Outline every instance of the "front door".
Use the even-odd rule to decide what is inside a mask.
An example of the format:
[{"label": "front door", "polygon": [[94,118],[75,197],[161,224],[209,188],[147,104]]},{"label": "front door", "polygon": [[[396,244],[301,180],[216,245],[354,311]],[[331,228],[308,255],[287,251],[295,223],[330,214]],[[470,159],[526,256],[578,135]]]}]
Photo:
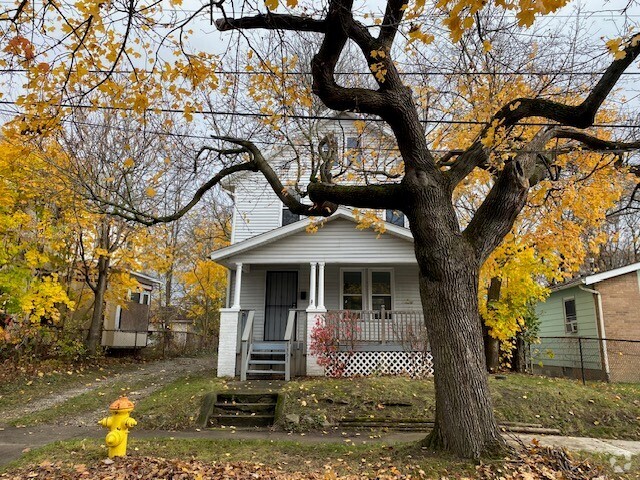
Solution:
[{"label": "front door", "polygon": [[268,271],[266,275],[266,297],[264,341],[276,341],[283,340],[289,310],[297,308],[298,272],[294,271],[284,271],[280,272]]}]

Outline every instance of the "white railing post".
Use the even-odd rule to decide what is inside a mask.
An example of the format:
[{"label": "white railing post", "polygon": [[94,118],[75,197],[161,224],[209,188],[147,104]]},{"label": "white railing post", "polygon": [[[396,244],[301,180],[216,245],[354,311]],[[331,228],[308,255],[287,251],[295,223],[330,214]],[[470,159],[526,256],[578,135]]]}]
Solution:
[{"label": "white railing post", "polygon": [[310,262],[310,275],[309,298],[309,309],[313,311],[316,307],[316,270],[317,262]]},{"label": "white railing post", "polygon": [[311,339],[311,335],[317,322],[324,322],[324,317],[325,313],[314,310],[307,310],[306,315],[307,315],[306,348],[306,376],[323,376],[325,372],[322,366],[318,365],[317,361],[318,357],[310,353]]}]

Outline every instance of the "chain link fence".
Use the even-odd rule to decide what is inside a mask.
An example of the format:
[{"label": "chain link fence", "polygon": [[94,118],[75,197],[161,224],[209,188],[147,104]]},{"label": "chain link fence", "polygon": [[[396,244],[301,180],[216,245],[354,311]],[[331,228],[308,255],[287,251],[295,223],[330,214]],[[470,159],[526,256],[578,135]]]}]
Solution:
[{"label": "chain link fence", "polygon": [[532,372],[552,376],[560,376],[581,379],[583,383],[589,380],[596,380],[618,382],[640,382],[640,340],[605,339],[601,338],[573,336],[569,337],[540,337],[537,342],[528,345],[527,354],[527,361]]}]

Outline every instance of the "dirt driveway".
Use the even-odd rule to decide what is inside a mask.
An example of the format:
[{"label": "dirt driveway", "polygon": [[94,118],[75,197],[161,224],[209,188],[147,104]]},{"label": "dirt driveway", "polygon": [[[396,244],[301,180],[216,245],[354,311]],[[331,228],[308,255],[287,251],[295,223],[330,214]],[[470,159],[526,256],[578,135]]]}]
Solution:
[{"label": "dirt driveway", "polygon": [[[136,364],[112,376],[82,386],[51,394],[12,408],[4,412],[2,416],[2,423],[7,424],[26,415],[49,409],[65,402],[72,398],[106,387],[119,385],[126,386],[144,383],[145,387],[128,392],[128,397],[134,401],[159,389],[175,380],[188,374],[195,374],[212,370],[215,368],[213,356],[193,358],[179,358]],[[72,422],[76,425],[91,425],[95,423],[96,414],[104,413],[104,408],[98,412],[92,411],[75,416]]]}]

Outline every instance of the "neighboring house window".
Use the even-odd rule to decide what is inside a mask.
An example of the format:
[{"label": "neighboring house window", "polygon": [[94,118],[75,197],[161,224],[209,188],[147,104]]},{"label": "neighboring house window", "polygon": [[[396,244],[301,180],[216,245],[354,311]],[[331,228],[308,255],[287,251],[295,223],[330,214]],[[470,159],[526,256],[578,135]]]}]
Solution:
[{"label": "neighboring house window", "polygon": [[386,219],[385,217],[386,222],[399,226],[404,227],[405,225],[405,215],[401,211],[395,210],[391,210],[387,209],[386,212]]},{"label": "neighboring house window", "polygon": [[282,226],[285,226],[298,221],[300,220],[300,215],[291,212],[288,207],[283,207],[282,212]]},{"label": "neighboring house window", "polygon": [[141,303],[145,305],[149,305],[150,303],[150,293],[146,292],[142,292],[141,297]]},{"label": "neighboring house window", "polygon": [[564,306],[565,325],[565,329],[566,333],[577,333],[578,331],[577,316],[575,298],[568,298],[563,300]]},{"label": "neighboring house window", "polygon": [[146,292],[131,292],[130,295],[130,301],[133,303],[148,305],[150,304],[150,293]]},{"label": "neighboring house window", "polygon": [[342,276],[343,283],[342,290],[342,308],[346,310],[363,310],[363,271],[343,271]]},{"label": "neighboring house window", "polygon": [[371,271],[371,308],[376,311],[381,310],[383,306],[385,310],[392,310],[392,288],[391,271]]}]

